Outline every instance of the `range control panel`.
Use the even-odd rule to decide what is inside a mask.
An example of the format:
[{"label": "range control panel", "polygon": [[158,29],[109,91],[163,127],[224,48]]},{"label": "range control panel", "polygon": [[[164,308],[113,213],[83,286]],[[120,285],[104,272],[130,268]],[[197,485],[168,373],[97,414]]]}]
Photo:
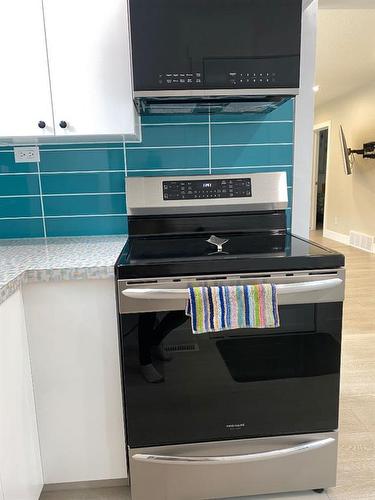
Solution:
[{"label": "range control panel", "polygon": [[252,193],[251,178],[221,179],[212,179],[208,178],[207,180],[184,180],[162,181],[163,196],[163,200],[191,200],[195,199],[236,198],[251,197]]}]

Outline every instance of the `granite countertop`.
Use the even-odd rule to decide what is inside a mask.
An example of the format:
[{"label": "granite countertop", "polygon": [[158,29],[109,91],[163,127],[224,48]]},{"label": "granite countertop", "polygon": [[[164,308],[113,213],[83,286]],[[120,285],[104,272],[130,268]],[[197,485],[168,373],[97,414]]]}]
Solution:
[{"label": "granite countertop", "polygon": [[55,238],[39,239],[0,240],[0,303],[4,302],[12,294],[24,283],[31,283],[35,282],[92,279],[104,279],[114,276],[114,265],[127,239],[125,236],[104,236]]}]

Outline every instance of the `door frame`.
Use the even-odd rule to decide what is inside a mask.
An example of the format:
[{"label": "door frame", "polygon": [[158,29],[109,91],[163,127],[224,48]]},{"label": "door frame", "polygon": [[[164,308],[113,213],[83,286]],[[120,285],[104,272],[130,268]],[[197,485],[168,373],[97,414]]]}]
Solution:
[{"label": "door frame", "polygon": [[[319,152],[319,136],[320,132],[324,130],[328,130],[327,151],[326,174],[326,194],[327,192],[327,185],[328,173],[330,157],[330,153],[331,131],[332,125],[331,121],[327,121],[316,125],[313,128],[313,165],[312,169],[311,192],[311,201],[310,224],[310,230],[316,230],[317,201],[318,164]],[[324,218],[323,229],[324,230],[326,226],[326,218]],[[326,197],[325,199],[325,205],[326,203]]]}]

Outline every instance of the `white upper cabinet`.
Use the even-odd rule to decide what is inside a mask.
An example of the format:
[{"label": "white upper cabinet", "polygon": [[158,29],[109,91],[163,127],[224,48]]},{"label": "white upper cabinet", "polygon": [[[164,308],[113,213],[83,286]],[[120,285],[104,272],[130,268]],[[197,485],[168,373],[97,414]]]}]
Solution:
[{"label": "white upper cabinet", "polygon": [[85,141],[97,136],[136,139],[139,121],[133,102],[127,0],[0,0],[0,59],[2,68],[0,82],[0,137],[11,138],[37,138],[41,141],[49,136],[57,138],[61,141],[79,136],[86,136]]},{"label": "white upper cabinet", "polygon": [[0,90],[0,137],[34,136],[53,135],[54,132],[47,59],[43,19],[42,0],[0,0],[0,59],[1,63]]},{"label": "white upper cabinet", "polygon": [[45,21],[56,135],[65,136],[100,134],[134,134],[136,114],[133,106],[132,93],[127,2],[122,0],[44,0]]}]

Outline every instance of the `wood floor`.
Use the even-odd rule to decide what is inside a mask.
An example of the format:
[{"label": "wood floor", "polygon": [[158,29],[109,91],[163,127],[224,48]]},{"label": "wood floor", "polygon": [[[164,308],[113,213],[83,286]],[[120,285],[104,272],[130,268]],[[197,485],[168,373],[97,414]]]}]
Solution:
[{"label": "wood floor", "polygon": [[311,233],[311,238],[320,243],[345,254],[347,274],[346,279],[346,298],[344,308],[343,346],[341,392],[340,433],[338,476],[337,487],[327,492],[331,500],[356,500],[375,499],[375,309],[375,255],[326,239],[322,239],[321,232]]},{"label": "wood floor", "polygon": [[[322,238],[320,231],[310,234],[315,241],[345,254],[347,271],[346,296],[344,318],[340,424],[340,437],[337,487],[329,490],[320,495],[310,492],[280,495],[271,495],[251,497],[251,500],[358,500],[375,499],[375,255],[371,254]],[[42,493],[41,500],[130,500],[129,488],[103,488],[99,489]]]}]

